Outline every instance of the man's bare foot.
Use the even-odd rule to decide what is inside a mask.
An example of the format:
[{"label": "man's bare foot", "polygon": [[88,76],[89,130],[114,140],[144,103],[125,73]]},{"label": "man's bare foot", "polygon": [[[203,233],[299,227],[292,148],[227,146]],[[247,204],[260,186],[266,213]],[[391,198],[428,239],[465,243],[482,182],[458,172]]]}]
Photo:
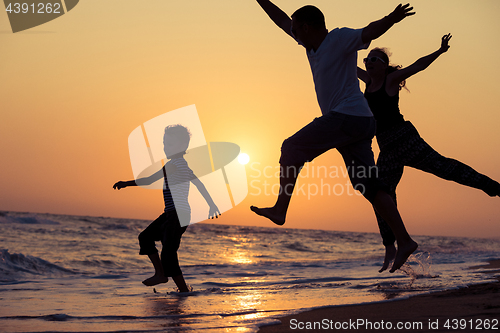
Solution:
[{"label": "man's bare foot", "polygon": [[155,275],[141,282],[145,285],[148,286],[152,286],[168,282],[168,277],[161,275],[156,275],[155,273]]},{"label": "man's bare foot", "polygon": [[384,271],[388,268],[391,261],[394,260],[394,259],[396,255],[396,248],[394,244],[392,244],[390,245],[385,247],[385,256],[383,265],[379,272],[380,273]]},{"label": "man's bare foot", "polygon": [[398,248],[396,254],[396,255],[392,268],[390,269],[390,273],[393,273],[403,265],[411,254],[418,248],[418,244],[412,240],[411,241],[401,245],[398,242]]},{"label": "man's bare foot", "polygon": [[286,215],[277,213],[275,208],[274,207],[266,208],[259,208],[251,205],[250,209],[258,215],[265,217],[269,219],[274,223],[281,226],[285,223],[285,216]]}]

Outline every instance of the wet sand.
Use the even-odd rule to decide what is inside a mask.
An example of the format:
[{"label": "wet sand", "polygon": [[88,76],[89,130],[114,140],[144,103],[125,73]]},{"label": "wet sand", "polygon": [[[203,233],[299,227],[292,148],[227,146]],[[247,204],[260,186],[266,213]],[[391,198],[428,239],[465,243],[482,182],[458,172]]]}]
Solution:
[{"label": "wet sand", "polygon": [[279,318],[282,324],[262,327],[258,333],[303,332],[325,332],[329,331],[370,332],[403,331],[410,332],[475,332],[488,329],[500,332],[500,259],[489,261],[486,265],[475,266],[470,268],[490,275],[498,279],[496,282],[476,285],[465,288],[415,296],[407,299],[367,304],[329,307],[304,312]]}]

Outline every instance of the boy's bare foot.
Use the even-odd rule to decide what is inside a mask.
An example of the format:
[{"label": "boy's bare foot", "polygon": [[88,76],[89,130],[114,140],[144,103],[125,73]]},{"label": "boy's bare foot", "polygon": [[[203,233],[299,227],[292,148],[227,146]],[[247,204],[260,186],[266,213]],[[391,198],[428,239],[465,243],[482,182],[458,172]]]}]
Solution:
[{"label": "boy's bare foot", "polygon": [[156,275],[155,273],[155,275],[141,282],[145,285],[148,286],[152,286],[168,282],[168,277],[161,275]]},{"label": "boy's bare foot", "polygon": [[391,261],[394,260],[394,259],[396,255],[396,248],[394,244],[392,244],[390,245],[385,247],[385,256],[383,265],[379,272],[380,273],[384,271],[388,268]]},{"label": "boy's bare foot", "polygon": [[193,287],[189,285],[186,284],[184,288],[178,288],[178,292],[181,293],[189,293],[193,292]]},{"label": "boy's bare foot", "polygon": [[274,207],[266,208],[259,208],[251,205],[250,209],[258,215],[265,217],[269,219],[274,223],[281,226],[285,223],[285,216],[286,215],[277,213],[275,208]]},{"label": "boy's bare foot", "polygon": [[393,273],[403,265],[411,254],[418,248],[418,244],[412,240],[402,245],[401,246],[398,242],[398,247],[393,265],[389,273]]}]

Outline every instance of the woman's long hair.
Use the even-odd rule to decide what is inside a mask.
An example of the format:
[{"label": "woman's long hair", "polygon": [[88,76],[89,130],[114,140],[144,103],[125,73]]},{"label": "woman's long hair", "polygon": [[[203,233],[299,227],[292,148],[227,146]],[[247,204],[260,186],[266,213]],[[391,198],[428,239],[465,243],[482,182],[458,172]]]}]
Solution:
[{"label": "woman's long hair", "polygon": [[[386,75],[387,75],[394,72],[398,70],[403,67],[401,65],[397,65],[391,64],[390,65],[389,58],[392,54],[388,49],[384,47],[382,48],[377,47],[373,49],[369,52],[376,51],[377,51],[382,54],[382,58],[388,65],[387,69],[386,70]],[[399,89],[400,91],[403,87],[404,88],[408,91],[410,90],[406,87],[406,80],[402,80],[404,81],[399,82]]]}]

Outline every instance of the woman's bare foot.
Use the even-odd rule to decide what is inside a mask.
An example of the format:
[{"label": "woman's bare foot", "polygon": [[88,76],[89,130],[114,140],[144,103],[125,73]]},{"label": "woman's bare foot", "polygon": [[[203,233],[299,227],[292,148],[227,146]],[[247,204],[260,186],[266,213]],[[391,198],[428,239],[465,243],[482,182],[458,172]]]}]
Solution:
[{"label": "woman's bare foot", "polygon": [[391,261],[394,260],[394,259],[396,255],[396,248],[394,244],[392,244],[390,245],[385,247],[385,256],[383,265],[379,272],[380,273],[384,271],[388,268]]},{"label": "woman's bare foot", "polygon": [[390,273],[393,273],[403,265],[411,254],[418,248],[418,244],[412,240],[410,240],[410,241],[403,244],[398,244],[398,248],[396,254],[396,255],[392,268],[390,269]]},{"label": "woman's bare foot", "polygon": [[155,273],[155,275],[141,282],[145,285],[148,286],[152,286],[157,285],[163,283],[167,283],[168,281],[168,277],[161,275],[156,275]]},{"label": "woman's bare foot", "polygon": [[265,217],[269,219],[274,223],[281,226],[285,223],[285,219],[286,215],[285,214],[281,214],[277,212],[275,207],[265,208],[259,208],[251,205],[250,209],[258,215]]}]

